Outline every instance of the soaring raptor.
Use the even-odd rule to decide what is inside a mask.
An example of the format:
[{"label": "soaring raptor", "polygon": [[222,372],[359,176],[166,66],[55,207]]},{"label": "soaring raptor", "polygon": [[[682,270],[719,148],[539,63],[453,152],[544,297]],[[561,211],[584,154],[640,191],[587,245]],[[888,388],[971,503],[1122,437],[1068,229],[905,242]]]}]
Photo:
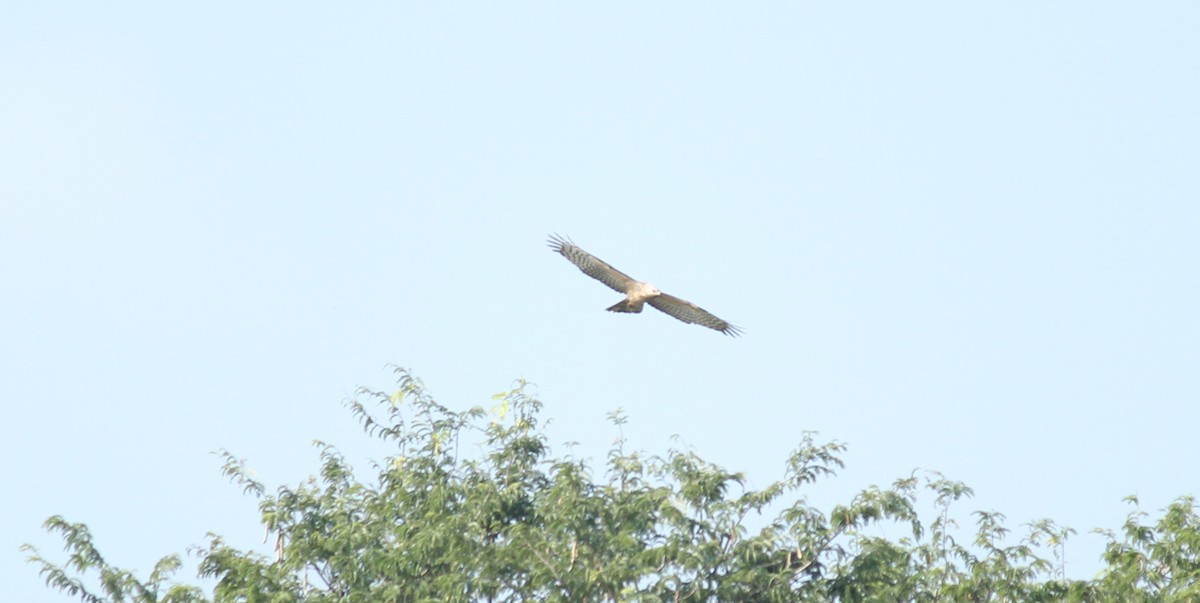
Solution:
[{"label": "soaring raptor", "polygon": [[690,302],[661,292],[652,285],[634,279],[577,246],[568,239],[554,235],[549,240],[550,247],[562,255],[587,275],[601,282],[612,289],[626,295],[626,299],[606,309],[613,312],[640,313],[645,303],[683,322],[701,325],[735,337],[741,334],[742,330]]}]

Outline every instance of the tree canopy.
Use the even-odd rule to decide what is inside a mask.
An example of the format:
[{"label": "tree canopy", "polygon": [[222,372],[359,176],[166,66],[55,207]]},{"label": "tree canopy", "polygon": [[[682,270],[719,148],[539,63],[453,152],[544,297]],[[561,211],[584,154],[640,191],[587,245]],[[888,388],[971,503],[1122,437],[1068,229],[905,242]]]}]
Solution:
[{"label": "tree canopy", "polygon": [[[817,442],[811,432],[802,436],[778,480],[759,490],[747,488],[743,476],[706,461],[692,451],[671,449],[659,456],[628,450],[619,438],[601,463],[554,454],[539,421],[542,405],[521,385],[496,397],[494,408],[456,412],[434,401],[410,372],[398,369],[398,388],[393,392],[364,391],[348,405],[369,436],[393,443],[397,452],[376,464],[374,479],[362,482],[335,447],[321,443],[319,474],[295,487],[269,488],[250,476],[243,459],[222,451],[224,473],[258,500],[262,520],[277,544],[273,555],[236,549],[217,535],[194,549],[200,577],[212,581],[211,593],[175,579],[185,560],[179,555],[167,555],[143,578],[107,562],[85,526],[55,515],[44,525],[64,539],[67,561],[55,562],[28,545],[24,547],[49,586],[89,602],[263,602],[742,601],[1200,601],[1200,520],[1193,498],[1178,498],[1156,521],[1135,507],[1118,530],[1108,532],[1103,571],[1093,580],[1066,580],[1060,551],[1073,531],[1048,520],[1030,524],[1023,535],[1012,535],[998,512],[976,512],[974,537],[957,539],[950,507],[973,493],[967,486],[934,473],[916,474],[860,492],[853,499],[825,510],[812,507],[804,494],[841,468],[842,444]],[[872,525],[882,522],[904,526],[902,538],[884,538]],[[931,496],[935,516],[919,518],[917,499]],[[618,425],[626,421],[618,411],[609,418]]]}]

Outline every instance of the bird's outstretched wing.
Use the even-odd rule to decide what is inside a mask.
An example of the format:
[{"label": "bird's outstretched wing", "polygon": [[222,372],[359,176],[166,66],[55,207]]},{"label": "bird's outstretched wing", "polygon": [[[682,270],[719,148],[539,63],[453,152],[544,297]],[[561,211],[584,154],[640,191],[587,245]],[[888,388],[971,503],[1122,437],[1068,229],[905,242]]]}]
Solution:
[{"label": "bird's outstretched wing", "polygon": [[627,293],[630,289],[635,280],[603,261],[580,248],[568,239],[553,234],[549,240],[549,246],[579,268],[584,273],[620,293]]},{"label": "bird's outstretched wing", "polygon": [[655,308],[673,317],[686,323],[696,324],[713,329],[734,337],[741,335],[742,330],[735,326],[692,303],[674,296],[664,293],[646,300],[646,302]]}]

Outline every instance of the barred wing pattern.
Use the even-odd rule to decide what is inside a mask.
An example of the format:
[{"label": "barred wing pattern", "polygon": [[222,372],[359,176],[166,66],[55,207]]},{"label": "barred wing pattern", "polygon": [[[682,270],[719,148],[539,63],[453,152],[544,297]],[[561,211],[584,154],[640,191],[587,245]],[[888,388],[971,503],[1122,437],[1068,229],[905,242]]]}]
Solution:
[{"label": "barred wing pattern", "polygon": [[692,303],[674,296],[663,293],[647,300],[648,304],[661,311],[685,323],[696,324],[710,328],[731,336],[736,337],[742,334],[742,329],[721,319],[700,307]]},{"label": "barred wing pattern", "polygon": [[550,246],[553,250],[562,255],[587,275],[603,283],[612,289],[621,293],[628,293],[635,280],[603,261],[580,248],[568,239],[554,234],[550,239]]}]

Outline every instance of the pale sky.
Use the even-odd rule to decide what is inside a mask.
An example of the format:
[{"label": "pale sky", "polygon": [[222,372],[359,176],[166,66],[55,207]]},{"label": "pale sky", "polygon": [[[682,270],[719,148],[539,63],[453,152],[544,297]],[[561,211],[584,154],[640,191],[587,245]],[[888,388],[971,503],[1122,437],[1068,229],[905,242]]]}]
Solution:
[{"label": "pale sky", "polygon": [[[241,548],[262,546],[257,504],[220,476],[217,448],[245,458],[267,485],[294,484],[317,470],[316,438],[335,444],[364,472],[389,450],[366,439],[342,403],[360,386],[385,390],[394,384],[385,364],[411,367],[444,405],[465,410],[523,378],[535,383],[556,452],[602,458],[616,433],[604,417],[623,407],[630,446],[655,454],[682,444],[763,486],[782,475],[784,459],[806,429],[848,444],[846,471],[807,490],[825,511],[863,489],[930,468],[967,483],[977,495],[954,508],[965,525],[974,509],[1001,511],[1011,529],[1044,516],[1081,532],[1067,548],[1071,577],[1092,577],[1102,548],[1091,528],[1119,529],[1134,493],[1151,513],[1198,488],[1200,404],[1200,3],[948,2],[907,3],[603,4],[462,3],[117,5],[23,3],[0,8],[0,452],[6,460],[0,580],[14,600],[69,601],[46,589],[16,547],[27,541],[60,560],[59,543],[39,526],[52,513],[89,524],[109,561],[145,574],[155,560],[219,533]],[[738,340],[648,310],[639,316],[605,313],[620,297],[545,248],[554,231],[642,281],[701,305],[746,330]]]}]

